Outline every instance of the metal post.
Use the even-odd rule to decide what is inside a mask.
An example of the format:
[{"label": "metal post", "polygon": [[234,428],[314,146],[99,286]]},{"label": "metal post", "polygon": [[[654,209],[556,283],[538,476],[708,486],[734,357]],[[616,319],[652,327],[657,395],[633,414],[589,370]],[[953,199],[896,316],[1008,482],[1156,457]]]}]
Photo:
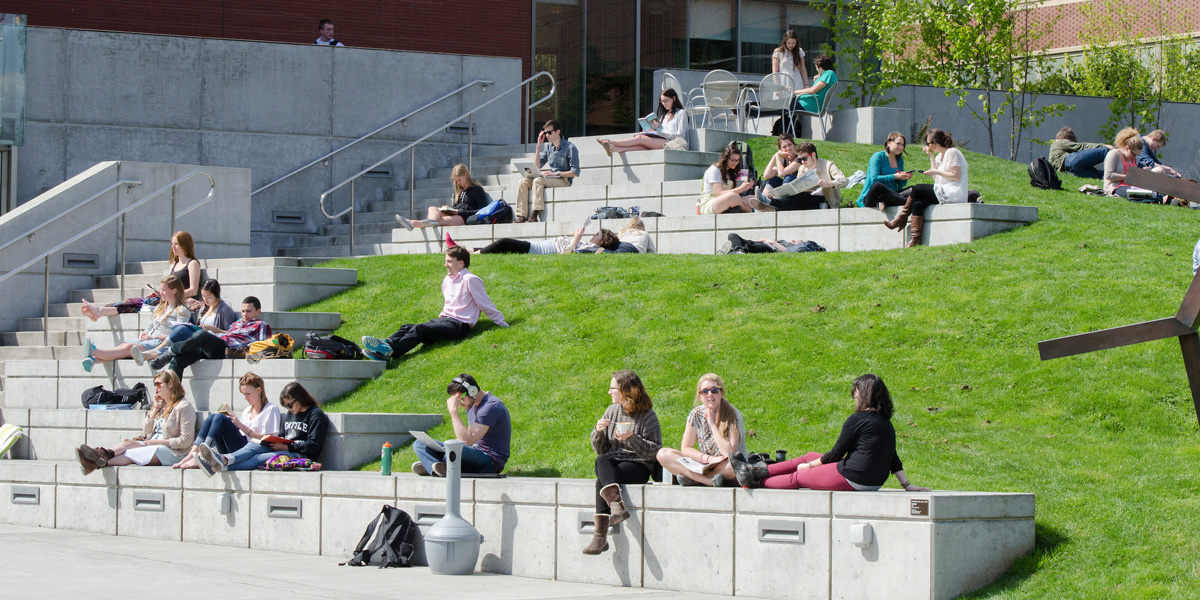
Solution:
[{"label": "metal post", "polygon": [[415,149],[410,149],[410,213],[409,217],[411,218],[415,216]]},{"label": "metal post", "polygon": [[[171,191],[171,215],[169,235],[173,236],[176,229],[176,192],[177,186],[173,185]],[[170,237],[167,242],[170,243]]]},{"label": "metal post", "polygon": [[350,223],[350,256],[354,256],[355,236],[355,181],[351,181],[351,200]]},{"label": "metal post", "polygon": [[473,111],[469,116],[468,145],[468,170],[473,170]]},{"label": "metal post", "polygon": [[49,255],[44,258],[44,300],[43,323],[43,346],[50,346],[48,341],[49,295],[49,280],[50,276]]},{"label": "metal post", "polygon": [[125,291],[126,265],[127,262],[126,251],[126,214],[122,214],[120,222],[121,239],[120,252],[121,269],[120,270],[120,296],[125,297]]}]

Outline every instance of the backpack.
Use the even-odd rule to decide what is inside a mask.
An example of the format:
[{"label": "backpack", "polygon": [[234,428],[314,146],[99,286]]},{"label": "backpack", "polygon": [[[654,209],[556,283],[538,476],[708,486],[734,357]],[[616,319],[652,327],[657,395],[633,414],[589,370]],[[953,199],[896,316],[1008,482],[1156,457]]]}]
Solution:
[{"label": "backpack", "polygon": [[314,359],[357,360],[364,358],[361,348],[355,343],[335,335],[323,336],[315,332],[308,332],[305,337],[303,352],[306,359]]},{"label": "backpack", "polygon": [[97,386],[85,390],[82,394],[82,403],[84,408],[88,408],[92,405],[126,405],[130,406],[140,403],[140,409],[148,408],[147,391],[144,383],[139,382],[129,389],[120,388],[109,391],[102,386]]},{"label": "backpack", "polygon": [[248,348],[246,358],[249,363],[253,364],[257,363],[263,359],[292,358],[295,340],[285,333],[279,333],[265,340],[252,342]]},{"label": "backpack", "polygon": [[604,206],[595,209],[595,214],[591,217],[594,219],[604,219],[629,218],[635,215],[628,210],[622,207]]},{"label": "backpack", "polygon": [[512,208],[503,200],[494,200],[474,215],[473,217],[478,224],[512,223],[514,215]]},{"label": "backpack", "polygon": [[395,567],[410,567],[415,548],[417,527],[407,513],[390,505],[384,505],[380,514],[369,523],[353,554],[349,560],[341,565],[358,566],[375,565],[380,568]]},{"label": "backpack", "polygon": [[758,181],[758,174],[755,167],[752,150],[748,144],[744,141],[733,141],[728,145],[735,147],[741,155],[741,168],[749,170],[749,180],[754,181]]},{"label": "backpack", "polygon": [[1047,189],[1062,190],[1061,182],[1053,167],[1045,157],[1040,157],[1033,160],[1030,164],[1028,170],[1030,178],[1030,185],[1042,189]]}]

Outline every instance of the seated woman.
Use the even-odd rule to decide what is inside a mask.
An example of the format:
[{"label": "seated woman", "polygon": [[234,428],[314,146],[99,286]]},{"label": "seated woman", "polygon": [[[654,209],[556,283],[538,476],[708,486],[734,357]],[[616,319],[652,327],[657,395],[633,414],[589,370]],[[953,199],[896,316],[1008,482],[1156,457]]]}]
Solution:
[{"label": "seated woman", "polygon": [[934,177],[934,184],[914,184],[903,206],[894,219],[883,223],[890,229],[902,229],[911,216],[910,240],[906,246],[911,247],[921,244],[923,232],[924,212],[927,207],[936,204],[964,203],[968,201],[968,170],[967,161],[961,151],[954,147],[954,143],[950,134],[940,129],[932,129],[927,133],[926,142],[921,150],[930,158],[930,168],[922,173]]},{"label": "seated woman", "polygon": [[[826,96],[833,85],[837,83],[838,79],[833,69],[833,59],[825,55],[819,55],[814,59],[817,75],[813,80],[812,85],[795,90],[796,97],[792,108],[812,113],[818,113],[825,104]],[[797,120],[795,131],[796,135],[800,137],[801,131]]]},{"label": "seated woman", "polygon": [[904,171],[904,155],[906,148],[906,138],[901,132],[890,132],[882,150],[873,154],[869,162],[866,178],[863,184],[863,190],[855,204],[861,207],[877,207],[882,211],[889,206],[903,206],[907,200],[906,182],[912,177],[912,171]]},{"label": "seated woman", "polygon": [[796,177],[796,173],[802,165],[796,160],[796,150],[794,138],[790,133],[785,132],[776,137],[777,152],[773,154],[763,172],[764,187],[757,197],[762,204],[766,205],[764,193],[768,190],[793,181]]},{"label": "seated woman", "polygon": [[[725,397],[723,380],[715,374],[709,373],[701,376],[697,384],[695,406],[688,416],[681,443],[681,451],[663,447],[657,452],[657,460],[662,466],[675,475],[681,485],[707,485],[718,487],[734,483],[734,473],[727,459],[735,452],[745,453],[745,426],[741,415]],[[696,473],[679,461],[683,456],[702,465],[720,465],[714,467],[704,466],[704,473]]]},{"label": "seated woman", "polygon": [[762,202],[767,205],[760,210],[773,211],[810,210],[819,208],[824,202],[829,208],[839,208],[841,202],[840,189],[848,186],[848,179],[834,163],[818,156],[815,144],[807,141],[796,146],[797,158],[794,164],[799,166],[795,172],[795,179],[793,183],[803,181],[808,177],[815,180],[810,184],[801,186],[799,193],[781,197],[777,188],[764,189]]},{"label": "seated woman", "polygon": [[[169,258],[170,263],[165,276],[178,276],[184,289],[183,298],[194,299],[199,293],[201,273],[200,263],[195,257],[193,238],[185,231],[178,231],[172,237]],[[84,300],[81,307],[82,314],[94,322],[102,316],[111,316],[139,312],[144,304],[151,304],[160,300],[156,295],[151,301],[151,297],[130,298],[122,302],[110,304],[102,307]]]},{"label": "seated woman", "polygon": [[220,471],[253,470],[265,464],[272,458],[280,455],[296,458],[307,458],[315,462],[319,458],[329,426],[328,418],[318,406],[316,401],[299,382],[291,382],[284,387],[280,395],[280,404],[289,411],[284,415],[283,430],[287,444],[266,442],[250,443],[231,453],[218,453],[209,445],[200,443],[196,451],[196,461],[204,473],[210,477]]},{"label": "seated woman", "polygon": [[[187,323],[178,325],[173,328],[164,343],[153,349],[141,351],[142,360],[149,361],[158,357],[170,344],[187,340],[200,328],[215,334],[224,333],[240,316],[228,303],[221,299],[221,286],[216,279],[207,279],[201,287],[201,302],[188,299],[188,306],[193,310],[193,318],[197,324]],[[201,311],[197,320],[197,310]]]},{"label": "seated woman", "polygon": [[[620,243],[616,234],[607,229],[601,229],[587,242],[581,242],[585,228],[578,228],[572,236],[561,236],[532,242],[510,238],[501,238],[482,248],[467,250],[475,254],[498,254],[503,253],[526,254],[549,254],[594,253],[600,251],[616,251]],[[448,246],[452,247],[459,244],[448,238]]]},{"label": "seated woman", "polygon": [[1101,170],[1108,153],[1113,147],[1105,144],[1095,143],[1079,143],[1072,128],[1063,126],[1058,132],[1049,149],[1048,160],[1056,170],[1069,173],[1084,178],[1101,179],[1103,175]]},{"label": "seated woman", "polygon": [[166,346],[170,334],[176,326],[189,324],[191,313],[183,302],[184,289],[179,278],[171,274],[161,280],[159,294],[160,300],[152,314],[150,322],[136,340],[131,340],[110,349],[98,349],[89,338],[84,341],[85,357],[82,364],[85,371],[90,372],[95,364],[123,359],[131,358],[140,366],[144,363],[143,352]]},{"label": "seated woman", "polygon": [[85,476],[97,469],[112,466],[140,465],[160,466],[173,465],[186,456],[194,438],[196,413],[190,402],[185,399],[185,394],[179,379],[174,372],[165,369],[154,377],[154,396],[151,409],[146,414],[143,424],[143,435],[136,438],[123,440],[111,449],[100,447],[93,448],[85,444],[78,447],[75,452]]},{"label": "seated woman", "polygon": [[630,517],[622,498],[620,484],[643,484],[650,479],[661,444],[660,424],[652,407],[652,402],[639,376],[631,370],[622,370],[613,374],[608,392],[611,402],[597,422],[591,434],[591,446],[598,455],[595,462],[597,511],[594,517],[595,529],[591,542],[582,552],[588,555],[597,555],[608,549],[607,536],[608,527],[622,522]]},{"label": "seated woman", "polygon": [[199,449],[199,444],[205,444],[219,453],[231,453],[242,448],[248,444],[257,443],[266,435],[279,435],[281,431],[281,415],[277,407],[266,400],[263,378],[253,373],[246,373],[239,380],[239,390],[249,405],[242,411],[240,419],[231,413],[214,413],[209,415],[202,424],[196,438],[197,443],[193,446],[185,459],[172,467],[183,469],[200,468],[195,456]]},{"label": "seated woman", "polygon": [[[754,196],[745,194],[753,189],[754,182],[740,176],[742,170],[740,149],[734,144],[730,144],[723,149],[717,161],[706,170],[703,180],[701,197],[697,202],[697,214],[720,214],[737,208],[744,212],[754,212],[750,201]],[[734,182],[739,180],[743,181],[735,187]]]},{"label": "seated woman", "polygon": [[756,485],[777,489],[806,489],[841,491],[876,491],[887,481],[890,472],[894,474],[902,487],[908,491],[930,491],[925,488],[912,485],[903,471],[903,465],[896,451],[896,433],[890,421],[893,411],[893,403],[887,388],[879,377],[873,374],[866,374],[857,378],[853,383],[851,395],[855,404],[855,411],[844,423],[837,441],[828,453],[810,452],[799,458],[764,466],[752,466],[745,462],[745,454],[734,454],[731,459],[739,483],[747,487]]},{"label": "seated woman", "polygon": [[454,204],[449,207],[429,207],[426,220],[415,221],[404,218],[400,214],[395,215],[396,220],[408,230],[434,226],[454,226],[478,223],[473,217],[480,210],[487,206],[492,200],[479,182],[472,177],[466,165],[456,164],[453,168],[451,177],[454,188]]},{"label": "seated woman", "polygon": [[608,155],[630,151],[667,149],[672,150],[688,150],[687,134],[689,129],[688,116],[674,89],[669,88],[662,91],[656,112],[661,129],[661,134],[639,133],[629,140],[613,141],[606,139],[597,139]]},{"label": "seated woman", "polygon": [[[1144,146],[1144,142],[1137,130],[1131,127],[1127,127],[1118,132],[1113,144],[1114,148],[1108,151],[1104,161],[1103,185],[1105,194],[1129,199],[1129,192],[1132,187],[1124,181],[1130,169],[1138,169],[1136,161]],[[1160,194],[1153,192],[1146,199],[1137,198],[1133,201],[1139,201],[1157,203],[1165,203],[1165,198]]]},{"label": "seated woman", "polygon": [[653,239],[645,229],[644,223],[640,217],[635,216],[631,218],[629,223],[617,235],[620,244],[614,252],[641,253],[652,253],[656,251]]},{"label": "seated woman", "polygon": [[785,252],[789,253],[812,252],[823,252],[826,250],[814,241],[798,240],[773,240],[769,238],[760,238],[756,241],[747,240],[735,233],[730,233],[727,240],[717,251],[718,255],[734,254],[771,253]]}]

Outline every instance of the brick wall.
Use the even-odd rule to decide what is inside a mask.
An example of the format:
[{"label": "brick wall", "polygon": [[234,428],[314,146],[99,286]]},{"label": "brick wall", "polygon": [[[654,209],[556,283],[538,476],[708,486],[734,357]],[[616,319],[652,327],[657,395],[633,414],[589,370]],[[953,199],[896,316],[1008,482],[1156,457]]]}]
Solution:
[{"label": "brick wall", "polygon": [[[1174,15],[1154,16],[1150,0],[1126,0],[1126,4],[1140,15],[1134,33],[1138,35],[1153,36],[1169,33],[1184,33],[1200,31],[1200,4],[1193,0],[1177,3],[1178,8],[1183,12]],[[1033,9],[1033,18],[1037,20],[1049,20],[1060,14],[1060,19],[1050,36],[1050,49],[1078,47],[1084,45],[1077,35],[1089,24],[1080,9],[1084,2],[1069,2],[1061,4],[1037,8]]]},{"label": "brick wall", "polygon": [[2,8],[5,12],[28,15],[30,26],[71,28],[279,42],[310,43],[318,37],[317,24],[322,17],[335,21],[335,38],[348,46],[521,58],[527,77],[531,50],[531,0],[341,0],[335,3],[312,0],[170,0],[7,0]]}]

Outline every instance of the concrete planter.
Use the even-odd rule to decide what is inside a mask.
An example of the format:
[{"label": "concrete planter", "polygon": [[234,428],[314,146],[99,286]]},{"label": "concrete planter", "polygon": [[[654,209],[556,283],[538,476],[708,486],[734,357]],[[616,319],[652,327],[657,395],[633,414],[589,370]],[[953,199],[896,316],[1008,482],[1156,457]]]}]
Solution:
[{"label": "concrete planter", "polygon": [[900,108],[867,107],[832,111],[827,118],[831,120],[832,124],[828,131],[827,141],[882,145],[891,131],[899,131],[908,137],[913,120],[911,110]]}]

